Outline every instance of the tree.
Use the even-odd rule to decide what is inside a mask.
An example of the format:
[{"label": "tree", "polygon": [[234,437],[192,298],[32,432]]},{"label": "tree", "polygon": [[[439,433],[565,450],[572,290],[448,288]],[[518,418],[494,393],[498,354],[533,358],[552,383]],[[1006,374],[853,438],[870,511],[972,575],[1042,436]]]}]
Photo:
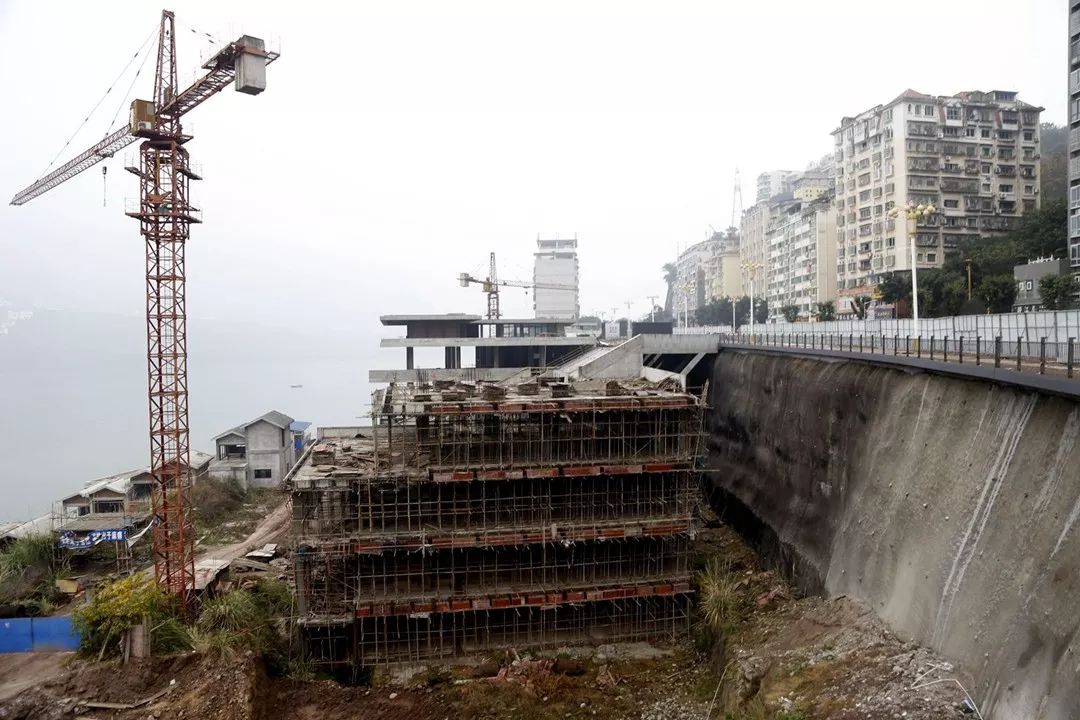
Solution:
[{"label": "tree", "polygon": [[711,326],[732,324],[732,300],[729,298],[721,298],[719,299],[713,299],[704,305],[697,308],[695,315],[696,322],[700,325],[707,325]]},{"label": "tree", "polygon": [[1044,204],[1053,201],[1066,201],[1068,189],[1068,146],[1069,128],[1055,125],[1051,123],[1041,123],[1040,128],[1040,192]]},{"label": "tree", "polygon": [[818,321],[825,322],[835,321],[836,317],[835,303],[832,301],[828,301],[824,302],[820,302],[816,304],[816,314]]},{"label": "tree", "polygon": [[798,306],[789,304],[782,307],[780,312],[788,323],[794,323],[797,319],[799,314],[799,310]]},{"label": "tree", "polygon": [[1074,300],[1075,283],[1070,275],[1060,276],[1048,275],[1039,279],[1039,291],[1043,307],[1048,310],[1063,310],[1072,307]]},{"label": "tree", "polygon": [[677,266],[673,263],[667,263],[663,265],[664,276],[664,280],[667,286],[665,304],[664,306],[665,312],[669,317],[673,317],[673,310],[672,306],[674,290],[674,286],[677,279]]},{"label": "tree", "polygon": [[1002,313],[1011,311],[1013,302],[1017,291],[1016,286],[1011,275],[1000,274],[987,277],[980,282],[978,289],[979,295],[991,312]]},{"label": "tree", "polygon": [[865,319],[872,300],[871,296],[862,295],[850,299],[852,311],[856,314],[857,318],[861,320]]},{"label": "tree", "polygon": [[754,317],[755,323],[762,324],[767,322],[769,314],[768,303],[765,298],[754,298]]}]

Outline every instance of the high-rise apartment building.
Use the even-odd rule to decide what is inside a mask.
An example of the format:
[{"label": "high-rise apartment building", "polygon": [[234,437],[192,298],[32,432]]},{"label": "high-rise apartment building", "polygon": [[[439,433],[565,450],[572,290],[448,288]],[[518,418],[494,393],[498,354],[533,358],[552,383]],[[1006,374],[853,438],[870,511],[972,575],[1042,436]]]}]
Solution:
[{"label": "high-rise apartment building", "polygon": [[[755,283],[765,277],[765,272],[768,256],[768,247],[766,235],[770,220],[772,204],[766,200],[757,203],[744,211],[740,225],[740,260],[742,265],[748,269],[756,268]],[[745,292],[749,292],[748,282],[746,285]],[[757,284],[755,289],[759,289],[763,285]]]},{"label": "high-rise apartment building", "polygon": [[[792,305],[798,308],[800,319],[808,319],[815,314],[817,304],[835,298],[836,272],[834,261],[836,253],[836,212],[831,191],[816,196],[806,201],[792,199],[775,203],[772,208],[766,235],[768,253],[765,292],[771,320],[781,320],[783,307]],[[806,188],[817,187],[819,183],[809,183]]]},{"label": "high-rise apartment building", "polygon": [[536,318],[567,319],[575,319],[580,315],[579,300],[579,270],[577,252],[577,237],[570,239],[537,239],[537,249],[534,255],[534,309]]},{"label": "high-rise apartment building", "polygon": [[757,179],[756,202],[767,201],[776,196],[790,192],[792,182],[799,174],[793,171],[783,170],[775,170],[760,173]]},{"label": "high-rise apartment building", "polygon": [[1080,2],[1071,1],[1069,17],[1068,66],[1068,81],[1069,161],[1068,166],[1069,188],[1068,211],[1069,215],[1068,234],[1070,266],[1075,270],[1080,270]]},{"label": "high-rise apartment building", "polygon": [[717,254],[724,245],[723,236],[715,232],[711,237],[689,246],[679,254],[676,264],[677,274],[673,290],[673,313],[678,318],[686,318],[692,323],[697,309],[708,302],[711,298],[709,294],[711,284],[707,279],[707,265],[712,257]]},{"label": "high-rise apartment building", "polygon": [[920,222],[914,237],[917,267],[941,267],[945,254],[955,249],[962,238],[975,238],[1007,231],[1023,213],[1039,207],[1039,114],[1043,109],[1023,102],[1011,91],[965,92],[952,96],[930,96],[909,89],[896,98],[853,117],[844,117],[833,134],[835,143],[837,230],[836,284],[842,312],[843,298],[870,293],[884,272],[911,269],[910,252],[903,220],[896,223],[887,217],[893,204],[932,203],[939,212]]}]

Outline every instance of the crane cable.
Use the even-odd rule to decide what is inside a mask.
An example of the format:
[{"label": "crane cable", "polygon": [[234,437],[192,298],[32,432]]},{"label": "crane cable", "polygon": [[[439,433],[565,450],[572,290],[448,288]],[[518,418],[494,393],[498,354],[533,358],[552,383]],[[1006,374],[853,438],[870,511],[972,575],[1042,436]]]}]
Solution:
[{"label": "crane cable", "polygon": [[143,60],[132,79],[114,114],[106,131],[105,136],[114,130],[117,118],[131,94],[134,85],[145,66],[152,53],[147,52]]},{"label": "crane cable", "polygon": [[150,41],[159,28],[156,24],[154,28],[150,33],[116,78],[110,85],[103,95],[94,105],[75,131],[68,139],[56,154],[45,169],[39,174],[39,179],[44,176],[48,172],[86,125],[97,109],[104,101],[115,85],[123,76]]}]

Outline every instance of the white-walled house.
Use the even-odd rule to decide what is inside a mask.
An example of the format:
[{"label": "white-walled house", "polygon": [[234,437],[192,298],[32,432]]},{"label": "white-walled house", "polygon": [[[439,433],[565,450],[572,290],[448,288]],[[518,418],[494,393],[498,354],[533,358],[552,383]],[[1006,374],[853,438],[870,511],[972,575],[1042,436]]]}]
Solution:
[{"label": "white-walled house", "polygon": [[216,452],[209,471],[211,478],[235,482],[244,488],[255,486],[269,487],[278,485],[295,463],[308,441],[308,430],[310,423],[294,420],[281,412],[271,411],[246,423],[227,430],[215,437]]}]

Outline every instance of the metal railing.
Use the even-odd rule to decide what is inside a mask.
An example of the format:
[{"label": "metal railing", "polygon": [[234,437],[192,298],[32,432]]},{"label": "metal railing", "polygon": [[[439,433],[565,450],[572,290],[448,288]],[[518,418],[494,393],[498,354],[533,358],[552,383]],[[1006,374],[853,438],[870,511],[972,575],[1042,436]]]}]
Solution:
[{"label": "metal railing", "polygon": [[1037,338],[967,336],[949,337],[875,334],[791,332],[787,333],[720,334],[720,344],[730,344],[855,353],[886,356],[901,356],[946,363],[985,365],[1028,373],[1063,376],[1071,379],[1078,376],[1078,348],[1075,336],[1062,341],[1051,341],[1045,336]]}]

